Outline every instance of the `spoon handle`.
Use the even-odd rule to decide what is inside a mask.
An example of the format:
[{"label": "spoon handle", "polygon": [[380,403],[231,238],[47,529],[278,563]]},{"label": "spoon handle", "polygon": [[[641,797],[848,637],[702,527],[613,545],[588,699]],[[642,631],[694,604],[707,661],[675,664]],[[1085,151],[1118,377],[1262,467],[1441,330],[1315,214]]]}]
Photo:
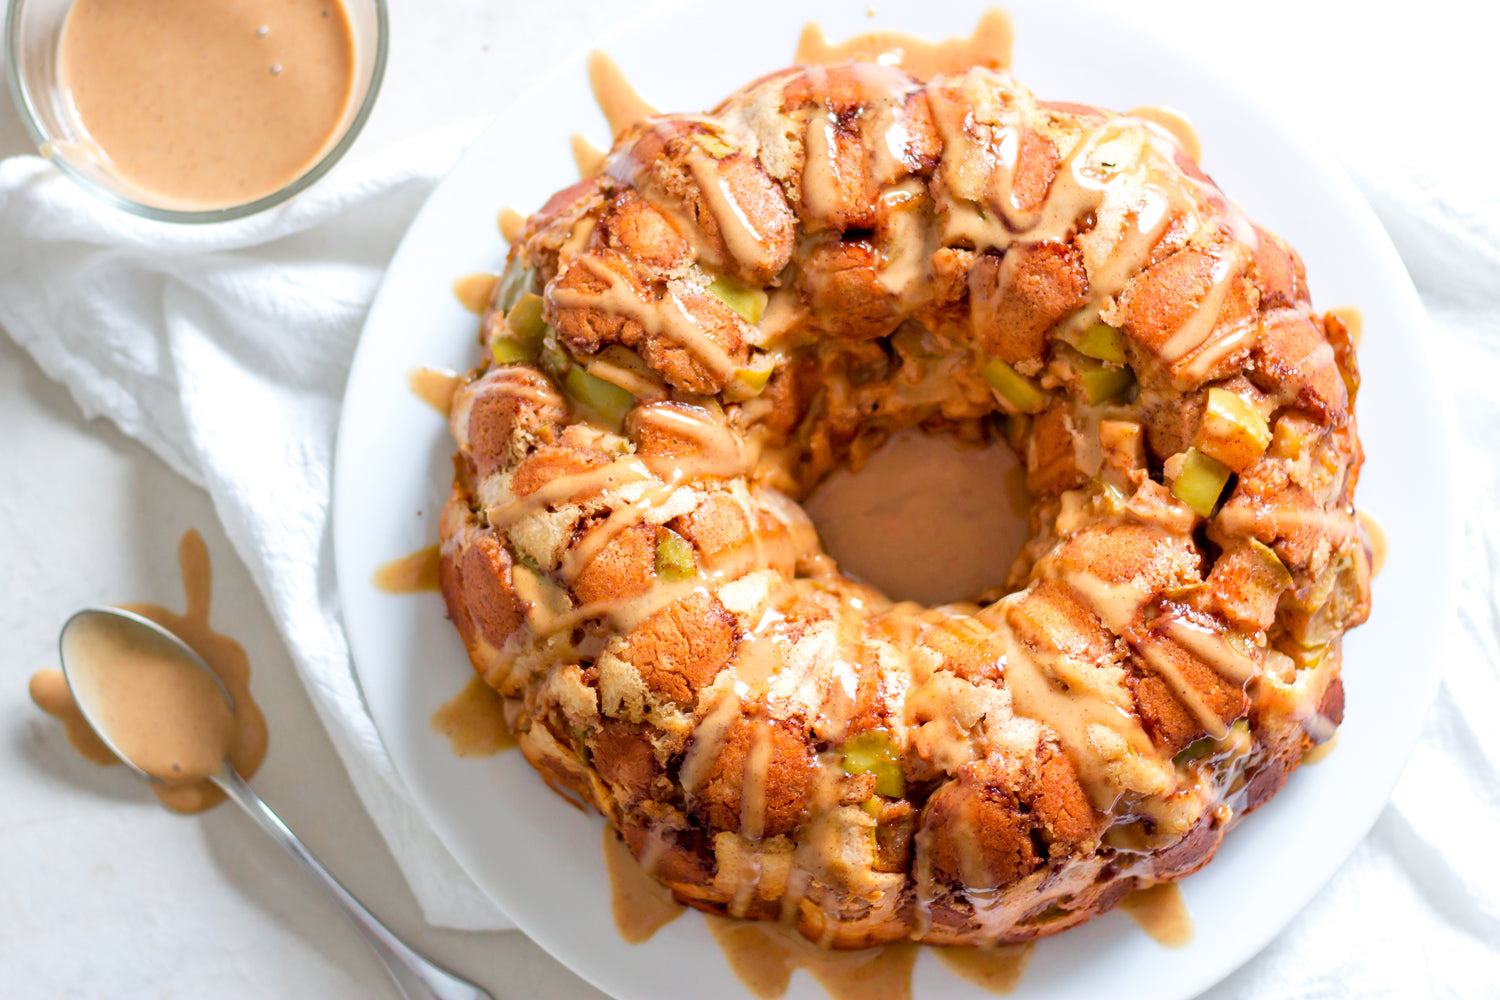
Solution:
[{"label": "spoon handle", "polygon": [[366,908],[332,876],[249,785],[227,764],[211,779],[296,859],[307,872],[328,891],[363,934],[380,959],[397,988],[407,1000],[494,1000],[491,995],[479,987],[448,972],[424,958],[409,947]]}]

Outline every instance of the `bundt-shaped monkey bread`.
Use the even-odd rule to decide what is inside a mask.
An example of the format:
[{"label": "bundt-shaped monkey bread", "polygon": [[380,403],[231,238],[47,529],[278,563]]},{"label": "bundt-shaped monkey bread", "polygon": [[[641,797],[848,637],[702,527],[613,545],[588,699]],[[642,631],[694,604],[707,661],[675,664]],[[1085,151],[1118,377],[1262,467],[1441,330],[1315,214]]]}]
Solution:
[{"label": "bundt-shaped monkey bread", "polygon": [[[1025,940],[1080,924],[1140,886],[1178,879],[1208,862],[1228,828],[1275,793],[1311,746],[1329,739],[1342,716],[1341,635],[1368,615],[1370,560],[1351,504],[1362,455],[1351,407],[1359,376],[1349,335],[1337,318],[1313,313],[1301,261],[1281,240],[1246,219],[1159,125],[1086,106],[1039,101],[1004,72],[980,68],[923,81],[892,65],[854,63],[785,69],[749,85],[708,115],[658,115],[623,131],[598,173],[558,193],[526,223],[482,325],[487,358],[458,391],[451,415],[458,473],[442,522],[442,592],[476,669],[504,696],[522,752],[557,791],[597,807],[644,865],[683,901],[712,912],[786,921],[820,944],[847,949],[909,938],[941,945]],[[798,504],[835,467],[860,461],[896,431],[914,427],[975,442],[1002,436],[1023,458],[1032,501],[1029,543],[980,602],[931,608],[897,602],[839,573]]]}]

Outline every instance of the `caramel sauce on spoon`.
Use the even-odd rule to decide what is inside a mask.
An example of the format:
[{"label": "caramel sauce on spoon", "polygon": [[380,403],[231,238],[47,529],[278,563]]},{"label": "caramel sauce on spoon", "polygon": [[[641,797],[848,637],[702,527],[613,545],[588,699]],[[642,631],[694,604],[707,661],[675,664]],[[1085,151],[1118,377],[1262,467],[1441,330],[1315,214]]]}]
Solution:
[{"label": "caramel sauce on spoon", "polygon": [[[146,729],[148,719],[162,716],[151,703],[151,692],[169,697],[188,715],[201,705],[214,728],[206,740],[223,738],[231,764],[244,778],[255,774],[264,758],[267,744],[266,722],[249,689],[249,661],[241,645],[212,629],[209,623],[211,568],[207,547],[196,531],[188,531],[178,547],[187,606],[183,615],[152,604],[125,604],[121,608],[151,620],[184,641],[212,669],[232,698],[234,710],[227,719],[218,714],[201,683],[213,683],[194,667],[188,667],[199,677],[193,679],[160,648],[133,648],[121,633],[102,628],[83,637],[90,648],[78,652],[96,663],[98,671],[88,671],[99,683],[77,693],[86,700],[111,698],[112,739],[137,765],[164,760],[163,773],[172,784],[155,781],[149,786],[165,806],[179,813],[198,813],[222,801],[224,793],[200,775],[202,756],[191,759],[174,775],[169,754],[156,756],[162,745],[151,746],[150,732],[126,732],[132,728]],[[71,744],[86,760],[103,765],[118,763],[117,758],[89,728],[60,670],[42,670],[32,677],[29,692],[39,707],[65,724]],[[132,681],[106,675],[116,656],[133,659],[136,669]],[[222,707],[223,701],[215,689],[212,696]],[[97,710],[93,714],[102,722],[106,717]],[[74,671],[75,685],[81,675]]]}]

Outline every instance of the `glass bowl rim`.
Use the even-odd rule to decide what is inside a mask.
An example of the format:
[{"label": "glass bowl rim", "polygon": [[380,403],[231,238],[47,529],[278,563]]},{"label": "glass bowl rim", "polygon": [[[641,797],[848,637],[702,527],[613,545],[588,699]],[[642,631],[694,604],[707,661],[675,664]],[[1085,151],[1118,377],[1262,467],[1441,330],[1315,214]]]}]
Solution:
[{"label": "glass bowl rim", "polygon": [[42,150],[51,139],[42,128],[39,115],[18,67],[20,15],[27,0],[8,0],[5,25],[5,58],[9,89],[25,129],[45,159],[78,186],[104,203],[135,215],[161,222],[195,224],[232,221],[254,215],[283,203],[321,179],[342,157],[357,139],[372,111],[382,85],[388,57],[389,35],[387,0],[371,0],[376,14],[376,42],[368,87],[359,106],[338,139],[305,171],[288,184],[255,200],[222,208],[204,209],[172,209],[137,201],[93,179],[60,156],[47,154]]}]

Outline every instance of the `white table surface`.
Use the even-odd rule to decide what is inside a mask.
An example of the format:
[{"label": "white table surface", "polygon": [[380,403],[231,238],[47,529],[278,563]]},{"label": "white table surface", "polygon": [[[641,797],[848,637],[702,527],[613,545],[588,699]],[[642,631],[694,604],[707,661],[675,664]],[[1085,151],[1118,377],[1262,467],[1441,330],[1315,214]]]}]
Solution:
[{"label": "white table surface", "polygon": [[[0,995],[13,998],[99,997],[342,998],[394,996],[376,962],[334,909],[268,838],[228,806],[191,819],[168,813],[128,774],[83,763],[70,749],[59,726],[34,708],[25,691],[31,672],[55,664],[55,633],[68,612],[87,603],[144,600],[181,607],[176,542],[189,526],[203,533],[214,560],[214,625],[245,644],[253,664],[252,688],[270,723],[270,753],[253,784],[334,873],[413,944],[505,998],[600,996],[517,933],[461,933],[427,926],[335,757],[250,580],[227,543],[206,496],[108,423],[84,421],[71,399],[6,338],[0,338],[0,795]],[[1438,0],[1407,8],[1281,0],[1218,7],[1189,0],[1136,0],[1111,6],[1156,24],[1162,37],[1196,51],[1370,175],[1415,165],[1460,199],[1485,188],[1495,174],[1493,39],[1500,36],[1497,7]],[[598,0],[393,0],[391,59],[380,101],[351,158],[435,125],[490,113],[522,90],[530,78],[637,8]],[[0,108],[0,156],[30,151],[19,121],[7,100]],[[1380,135],[1344,112],[1351,102],[1380,105],[1392,127]],[[787,52],[767,54],[768,65],[791,54],[798,25],[788,25]],[[735,17],[754,16],[748,4],[726,7]]]}]

